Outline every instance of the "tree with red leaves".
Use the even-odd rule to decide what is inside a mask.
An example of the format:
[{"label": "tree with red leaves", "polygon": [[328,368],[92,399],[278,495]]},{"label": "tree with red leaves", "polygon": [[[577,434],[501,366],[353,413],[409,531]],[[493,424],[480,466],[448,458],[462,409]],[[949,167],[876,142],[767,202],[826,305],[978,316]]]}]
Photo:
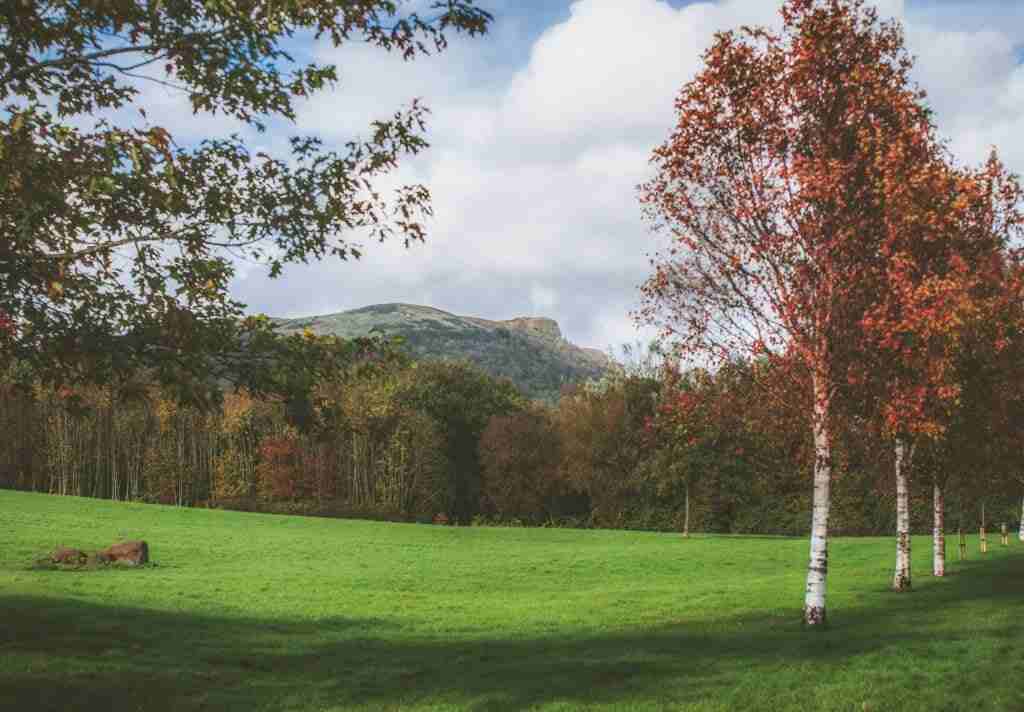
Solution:
[{"label": "tree with red leaves", "polygon": [[479,452],[482,470],[481,511],[504,518],[540,522],[546,521],[555,514],[554,504],[565,488],[559,475],[560,455],[560,441],[551,413],[542,407],[534,406],[520,412],[492,416],[480,437]]},{"label": "tree with red leaves", "polygon": [[[964,386],[959,411],[964,411],[944,434],[948,450],[962,460],[965,454],[979,453],[971,464],[974,472],[983,472],[988,475],[973,487],[976,493],[994,489],[1019,493],[1024,485],[1024,453],[1020,445],[1024,432],[1024,271],[1019,254],[1014,254],[1015,261],[1008,270],[1007,288],[997,309],[991,311],[972,333],[967,356],[959,366],[964,375]],[[1024,542],[1024,512],[1021,513],[1020,538]]]},{"label": "tree with red leaves", "polygon": [[[939,438],[956,417],[965,383],[977,379],[978,363],[990,363],[1005,342],[1009,320],[997,317],[1019,301],[1021,286],[1006,262],[1014,257],[1010,246],[1024,224],[1019,208],[1022,195],[1017,179],[1008,173],[993,153],[986,164],[978,171],[943,169],[941,164],[921,175],[913,189],[903,186],[905,213],[892,226],[892,236],[884,246],[890,255],[881,292],[862,320],[866,348],[861,360],[864,387],[877,394],[882,431],[894,442],[897,516],[897,553],[893,587],[898,592],[911,589],[909,499],[909,476],[912,452],[922,440]],[[942,518],[942,494],[936,478],[935,505],[936,531]],[[941,537],[935,534],[936,573],[945,570],[940,558]]]},{"label": "tree with red leaves", "polygon": [[670,492],[680,481],[684,489],[682,537],[689,538],[691,517],[691,489],[697,478],[708,469],[707,450],[718,449],[719,443],[714,426],[714,409],[721,402],[708,396],[713,380],[707,372],[697,369],[684,374],[672,365],[664,369],[662,389],[656,411],[647,421],[645,429],[653,453],[649,476],[659,494]]},{"label": "tree with red leaves", "polygon": [[641,318],[660,327],[664,338],[692,357],[723,359],[739,354],[786,354],[795,359],[812,385],[810,408],[815,452],[811,546],[803,618],[812,627],[826,623],[827,544],[833,452],[834,410],[865,344],[864,318],[873,312],[903,253],[904,231],[918,237],[932,216],[924,207],[937,176],[948,171],[923,95],[908,79],[912,65],[898,23],[880,21],[876,11],[861,0],[786,0],[781,33],[750,27],[717,35],[696,78],[684,86],[675,103],[679,121],[668,140],[653,153],[656,176],[641,187],[641,201],[655,229],[671,233],[671,248],[653,258],[654,273],[643,287],[645,301]]}]

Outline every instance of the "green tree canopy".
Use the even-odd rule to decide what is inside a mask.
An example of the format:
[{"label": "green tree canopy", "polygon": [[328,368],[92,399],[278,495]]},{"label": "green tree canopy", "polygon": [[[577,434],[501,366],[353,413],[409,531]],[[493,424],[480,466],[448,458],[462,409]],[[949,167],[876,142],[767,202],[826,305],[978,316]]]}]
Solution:
[{"label": "green tree canopy", "polygon": [[72,380],[106,382],[147,368],[166,384],[194,384],[187,391],[197,396],[217,368],[232,373],[229,355],[253,339],[246,333],[270,328],[266,321],[241,319],[243,306],[228,295],[234,254],[262,262],[273,278],[289,262],[360,256],[352,233],[375,239],[423,240],[422,219],[430,213],[429,192],[421,185],[404,186],[385,197],[373,185],[403,158],[423,150],[425,107],[417,102],[368,127],[368,136],[332,151],[313,136],[294,136],[282,156],[251,151],[242,136],[211,137],[195,145],[181,145],[147,108],[140,87],[148,79],[187,94],[194,112],[231,117],[261,132],[270,120],[294,119],[296,101],[334,83],[337,67],[299,61],[289,51],[297,35],[313,35],[336,46],[359,41],[411,58],[444,48],[449,33],[484,34],[492,17],[468,0],[437,0],[425,14],[405,13],[392,0],[43,0],[5,3],[0,24],[0,358],[29,365],[34,376],[53,382]]},{"label": "green tree canopy", "polygon": [[468,523],[479,511],[482,475],[479,447],[480,439],[491,417],[520,412],[527,406],[526,401],[509,380],[493,378],[472,364],[454,361],[415,363],[395,396],[400,404],[427,414],[438,423],[445,450],[450,460],[450,495],[446,515],[460,523]]}]

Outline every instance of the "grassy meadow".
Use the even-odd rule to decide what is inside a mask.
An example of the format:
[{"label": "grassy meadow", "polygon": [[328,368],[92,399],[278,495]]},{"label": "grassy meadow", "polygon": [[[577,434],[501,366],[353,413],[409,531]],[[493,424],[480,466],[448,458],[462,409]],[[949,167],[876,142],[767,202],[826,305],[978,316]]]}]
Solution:
[{"label": "grassy meadow", "polygon": [[[1024,545],[1014,539],[1004,548],[995,535],[984,558],[972,538],[967,562],[958,562],[951,540],[949,575],[941,581],[930,577],[930,538],[914,538],[914,592],[900,595],[887,590],[896,547],[893,539],[836,539],[831,546],[829,629],[819,633],[803,631],[799,622],[808,544],[804,538],[694,536],[608,531],[442,527],[278,516],[130,504],[0,491],[0,710],[802,710],[1024,710]],[[66,570],[39,567],[34,561],[60,544],[94,550],[122,538],[146,538],[155,567]]]}]

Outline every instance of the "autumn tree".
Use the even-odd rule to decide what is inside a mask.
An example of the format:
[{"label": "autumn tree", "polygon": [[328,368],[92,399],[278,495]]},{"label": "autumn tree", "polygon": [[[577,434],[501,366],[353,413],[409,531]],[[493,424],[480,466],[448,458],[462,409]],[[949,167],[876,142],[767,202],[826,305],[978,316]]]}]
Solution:
[{"label": "autumn tree", "polygon": [[[984,322],[978,324],[970,342],[969,361],[965,359],[960,367],[964,375],[963,410],[973,416],[968,426],[969,415],[961,415],[947,434],[947,439],[956,440],[948,446],[962,456],[963,452],[976,452],[975,479],[982,479],[973,488],[977,492],[999,495],[1013,494],[1019,496],[1024,488],[1024,450],[1020,447],[1024,436],[1024,297],[1019,279],[1024,273],[1018,254],[1007,270],[1010,278],[1005,282],[1005,298],[999,308],[992,311]],[[1024,542],[1024,512],[1020,512],[1021,520],[1020,537]]]},{"label": "autumn tree", "polygon": [[479,449],[482,469],[481,508],[487,514],[504,518],[511,517],[536,523],[543,522],[556,514],[557,500],[565,488],[559,475],[560,455],[560,441],[550,413],[543,407],[533,406],[520,412],[491,417],[480,438]]},{"label": "autumn tree", "polygon": [[203,2],[84,2],[76,0],[7,3],[0,22],[0,358],[28,363],[45,381],[108,381],[145,367],[166,384],[193,383],[194,400],[215,387],[209,373],[218,367],[229,376],[232,370],[208,354],[232,352],[246,336],[238,320],[243,308],[228,292],[235,254],[263,263],[273,278],[289,263],[332,257],[357,258],[361,249],[351,236],[423,240],[423,218],[431,212],[427,188],[410,184],[385,197],[375,185],[405,157],[423,151],[426,108],[417,102],[368,126],[368,136],[331,151],[316,136],[293,136],[279,155],[251,149],[244,136],[211,137],[192,146],[175,140],[146,98],[144,86],[155,85],[185,96],[196,114],[228,117],[248,130],[263,131],[271,122],[295,119],[295,103],[337,82],[337,67],[298,59],[287,46],[296,34],[309,34],[338,46],[361,42],[408,59],[445,47],[450,33],[484,34],[492,17],[468,0],[437,0],[422,14],[401,12],[395,0],[342,0]]},{"label": "autumn tree", "polygon": [[[924,475],[932,487],[933,546],[932,569],[933,576],[942,577],[946,571],[945,525],[946,521],[946,492],[952,482],[957,483],[962,499],[964,492],[975,492],[989,486],[989,474],[996,463],[992,459],[994,440],[998,439],[1000,402],[997,385],[1002,380],[993,368],[994,362],[973,348],[961,349],[956,359],[956,401],[950,410],[949,417],[943,421],[941,431],[927,436],[920,434],[915,439],[914,470],[919,475]],[[900,584],[901,565],[906,566],[898,557],[894,586]],[[906,503],[897,502],[897,509],[906,509]],[[903,535],[901,531],[897,533],[901,546]],[[909,584],[909,570],[903,583]]]},{"label": "autumn tree", "polygon": [[939,152],[931,116],[908,76],[912,66],[898,23],[879,20],[877,11],[860,0],[789,0],[783,5],[781,33],[752,27],[717,35],[696,78],[684,86],[676,101],[677,124],[668,140],[653,152],[656,176],[641,187],[641,201],[656,230],[669,233],[672,245],[654,258],[654,273],[644,285],[644,317],[687,354],[720,361],[741,354],[792,354],[811,383],[810,411],[815,450],[811,542],[803,619],[810,626],[826,623],[827,549],[836,401],[864,339],[861,323],[877,300],[896,255],[891,246],[898,229],[921,218],[914,186],[937,167]]},{"label": "autumn tree", "polygon": [[591,509],[591,521],[603,526],[621,526],[625,523],[628,509],[638,504],[639,467],[649,454],[650,447],[646,433],[647,422],[655,413],[659,383],[654,379],[620,372],[598,382],[592,382],[566,391],[560,399],[555,415],[561,449],[561,475],[573,489],[588,496]]},{"label": "autumn tree", "polygon": [[666,495],[681,484],[683,499],[682,534],[688,537],[691,526],[691,499],[695,486],[701,486],[709,509],[704,522],[705,528],[731,530],[739,505],[735,492],[751,492],[759,470],[753,430],[745,417],[750,408],[754,389],[754,370],[749,363],[732,362],[724,365],[714,374],[698,368],[682,372],[670,366],[663,373],[656,411],[647,423],[646,432],[649,439],[649,457],[643,476],[655,485],[656,492]]},{"label": "autumn tree", "polygon": [[[894,444],[897,518],[897,556],[893,584],[895,591],[911,589],[910,555],[909,476],[913,451],[923,440],[939,438],[956,415],[965,381],[977,381],[981,363],[991,363],[1004,342],[1006,321],[997,316],[1019,300],[1020,289],[1007,265],[1012,244],[1024,224],[1019,208],[1022,193],[1015,177],[1009,174],[994,154],[980,170],[955,169],[937,160],[932,170],[919,172],[915,186],[900,186],[903,214],[893,221],[885,248],[890,256],[880,292],[862,320],[865,350],[858,359],[864,375],[853,380],[876,399],[882,430]],[[935,489],[935,518],[942,519],[942,490]],[[936,536],[935,547],[943,542]]]},{"label": "autumn tree", "polygon": [[655,412],[645,423],[645,434],[650,444],[651,454],[642,475],[655,486],[655,491],[660,495],[668,494],[681,483],[683,490],[683,506],[682,537],[689,537],[691,520],[691,488],[704,469],[700,446],[706,432],[706,426],[701,417],[700,400],[695,383],[697,373],[681,374],[676,368],[668,367],[664,374],[664,381]]}]

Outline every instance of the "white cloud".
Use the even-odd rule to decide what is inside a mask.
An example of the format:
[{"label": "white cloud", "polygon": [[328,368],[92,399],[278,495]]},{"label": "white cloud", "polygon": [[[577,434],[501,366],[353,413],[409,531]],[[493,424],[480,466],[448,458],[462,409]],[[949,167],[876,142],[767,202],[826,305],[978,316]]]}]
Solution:
[{"label": "white cloud", "polygon": [[541,313],[549,311],[558,304],[559,298],[558,293],[553,289],[537,283],[533,283],[530,288],[530,301],[535,310]]},{"label": "white cloud", "polygon": [[640,130],[661,128],[671,120],[671,99],[683,79],[696,69],[697,59],[694,50],[703,48],[708,5],[694,5],[680,12],[662,3],[644,1],[627,3],[610,0],[589,0],[572,5],[570,20],[547,30],[534,45],[528,65],[514,77],[503,102],[503,120],[515,133],[575,141],[601,141]]}]

